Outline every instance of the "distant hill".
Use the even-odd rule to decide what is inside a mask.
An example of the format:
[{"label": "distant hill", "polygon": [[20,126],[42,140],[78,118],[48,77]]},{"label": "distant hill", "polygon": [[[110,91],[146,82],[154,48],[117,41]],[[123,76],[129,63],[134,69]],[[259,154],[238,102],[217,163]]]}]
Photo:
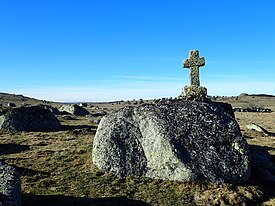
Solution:
[{"label": "distant hill", "polygon": [[4,105],[2,106],[7,106],[7,104],[12,102],[18,106],[26,104],[29,104],[50,103],[50,102],[44,100],[40,100],[33,98],[28,97],[21,95],[12,94],[4,93],[0,92],[0,104]]},{"label": "distant hill", "polygon": [[249,96],[253,96],[262,97],[275,97],[275,95],[261,94],[249,94]]},{"label": "distant hill", "polygon": [[[250,94],[242,93],[241,95],[228,97],[226,96],[214,96],[210,97],[213,101],[217,101],[226,102],[232,104],[232,106],[237,107],[259,106],[273,108],[271,109],[275,110],[275,97],[274,95],[264,94]],[[3,93],[0,92],[0,102],[3,106],[7,106],[7,104],[11,102],[17,105],[18,106],[28,104],[49,104],[53,106],[59,107],[62,103],[60,102],[52,102],[43,100],[39,100],[34,98],[28,97],[22,95]],[[123,102],[125,101],[118,101],[116,102],[90,102],[90,104],[97,105],[103,107],[117,107],[118,105],[122,106],[125,104],[118,104]],[[133,103],[133,100],[130,102]],[[145,102],[148,100],[144,100]],[[77,103],[79,102],[74,102]]]}]

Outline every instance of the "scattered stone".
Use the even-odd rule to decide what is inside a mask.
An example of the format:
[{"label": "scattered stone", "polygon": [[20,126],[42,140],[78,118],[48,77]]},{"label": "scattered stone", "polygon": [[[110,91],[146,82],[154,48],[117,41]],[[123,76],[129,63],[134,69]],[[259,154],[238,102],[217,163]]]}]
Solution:
[{"label": "scattered stone", "polygon": [[37,105],[39,106],[24,106],[16,108],[10,108],[6,110],[1,114],[0,119],[0,129],[10,131],[55,131],[59,129],[60,125],[60,123],[56,117],[50,110],[46,109],[42,106]]},{"label": "scattered stone", "polygon": [[242,107],[234,107],[233,110],[235,112],[242,112]]},{"label": "scattered stone", "polygon": [[89,113],[86,109],[75,104],[71,105],[62,105],[60,109],[59,110],[59,111],[64,112],[64,111],[77,116],[84,116],[89,114]]},{"label": "scattered stone", "polygon": [[76,120],[76,118],[70,115],[64,115],[63,114],[62,119],[67,120]]},{"label": "scattered stone", "polygon": [[144,176],[156,179],[165,179],[179,181],[188,181],[199,180],[220,183],[224,182],[235,183],[243,182],[248,179],[250,173],[249,156],[249,150],[246,140],[242,137],[239,126],[234,117],[233,110],[229,104],[221,103],[210,103],[180,100],[171,102],[160,102],[156,104],[148,104],[135,107],[125,107],[102,118],[97,130],[94,140],[93,147],[93,162],[99,169],[105,173],[111,173],[123,178],[129,176]]},{"label": "scattered stone", "polygon": [[205,87],[201,87],[200,85],[199,76],[199,67],[203,66],[205,65],[205,61],[204,57],[200,58],[199,55],[199,51],[197,50],[191,50],[189,53],[189,58],[184,60],[183,63],[183,67],[185,68],[189,68],[190,70],[190,86],[185,86],[183,89],[181,96],[182,96],[188,99],[193,99],[199,101],[204,101],[206,97],[207,93],[207,89]]},{"label": "scattered stone", "polygon": [[254,106],[255,107],[243,107],[245,108],[241,107],[235,107],[234,110],[236,112],[258,112],[265,113],[269,113],[274,112],[269,108],[258,107]]},{"label": "scattered stone", "polygon": [[10,102],[6,105],[9,107],[16,107],[16,104],[12,102]]},{"label": "scattered stone", "polygon": [[265,129],[262,127],[256,124],[249,124],[245,126],[247,127],[246,128],[249,130],[251,130],[259,132],[265,135],[265,136],[269,136],[270,133]]},{"label": "scattered stone", "polygon": [[80,103],[80,105],[78,106],[83,107],[87,107],[89,105],[86,103]]},{"label": "scattered stone", "polygon": [[101,117],[106,115],[108,113],[104,111],[101,112],[94,113],[90,114],[94,117]]},{"label": "scattered stone", "polygon": [[91,123],[98,124],[100,123],[101,119],[99,118],[91,118],[90,122],[91,120]]},{"label": "scattered stone", "polygon": [[11,166],[0,160],[0,205],[7,206],[21,206],[21,189],[19,172],[12,166]]},{"label": "scattered stone", "polygon": [[96,130],[95,129],[87,128],[84,128],[80,129],[75,129],[71,132],[76,135],[83,134],[93,134],[93,136],[96,132]]}]

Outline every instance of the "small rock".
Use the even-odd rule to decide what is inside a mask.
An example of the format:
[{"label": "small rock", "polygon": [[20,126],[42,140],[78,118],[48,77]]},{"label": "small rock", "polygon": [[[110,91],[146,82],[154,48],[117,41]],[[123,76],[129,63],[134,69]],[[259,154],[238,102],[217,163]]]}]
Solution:
[{"label": "small rock", "polygon": [[80,106],[83,107],[87,107],[89,105],[86,103],[80,103],[79,107]]},{"label": "small rock", "polygon": [[103,112],[99,112],[95,113],[92,114],[93,117],[101,117],[106,115],[108,113],[104,111]]},{"label": "small rock", "polygon": [[16,104],[11,102],[6,105],[9,107],[16,107]]},{"label": "small rock", "polygon": [[102,119],[91,119],[91,122],[95,124],[99,124],[101,120]]},{"label": "small rock", "polygon": [[71,105],[66,105],[60,106],[62,107],[58,110],[62,112],[64,111],[77,116],[84,116],[89,114],[89,113],[86,109],[75,104]]},{"label": "small rock", "polygon": [[76,135],[81,134],[95,134],[96,131],[94,129],[88,128],[84,128],[80,129],[75,129],[71,132]]},{"label": "small rock", "polygon": [[76,120],[76,118],[70,115],[64,115],[63,114],[62,119],[67,120]]},{"label": "small rock", "polygon": [[245,126],[247,127],[246,128],[249,130],[251,130],[259,132],[265,135],[266,136],[268,136],[270,134],[267,130],[260,126],[256,124],[249,124]]}]

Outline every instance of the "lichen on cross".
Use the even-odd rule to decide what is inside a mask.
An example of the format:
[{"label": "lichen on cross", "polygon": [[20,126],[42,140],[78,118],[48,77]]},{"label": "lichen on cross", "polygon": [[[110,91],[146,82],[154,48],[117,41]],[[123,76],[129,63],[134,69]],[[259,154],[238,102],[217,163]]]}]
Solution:
[{"label": "lichen on cross", "polygon": [[205,61],[204,57],[199,58],[199,51],[197,50],[191,50],[189,53],[189,59],[185,59],[183,62],[183,67],[186,68],[190,68],[190,82],[191,86],[200,86],[199,73],[199,67],[203,66],[205,65]]},{"label": "lichen on cross", "polygon": [[200,101],[205,101],[207,93],[207,89],[204,87],[200,86],[199,73],[199,67],[203,66],[205,65],[205,61],[204,57],[199,57],[199,51],[197,50],[191,50],[189,53],[189,58],[184,60],[183,63],[183,67],[185,68],[189,68],[190,70],[190,84],[192,85],[186,86],[184,87],[182,91],[181,97],[188,99]]}]

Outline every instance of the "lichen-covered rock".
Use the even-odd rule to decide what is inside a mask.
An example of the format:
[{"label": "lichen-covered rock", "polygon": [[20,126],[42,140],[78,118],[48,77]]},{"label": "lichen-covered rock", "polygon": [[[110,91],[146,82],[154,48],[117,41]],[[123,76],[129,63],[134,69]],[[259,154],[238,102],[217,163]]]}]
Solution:
[{"label": "lichen-covered rock", "polygon": [[191,100],[204,101],[206,98],[207,93],[207,89],[204,87],[198,86],[194,86],[190,85],[192,86],[186,86],[183,88],[181,96]]},{"label": "lichen-covered rock", "polygon": [[1,113],[0,120],[0,129],[10,131],[55,131],[59,129],[60,125],[60,123],[56,117],[50,110],[38,105],[39,106],[23,106],[21,107],[8,109]]},{"label": "lichen-covered rock", "polygon": [[165,101],[155,104],[142,105],[135,107],[128,107],[121,109],[116,112],[103,117],[99,125],[94,139],[93,148],[93,163],[101,170],[106,173],[111,173],[120,177],[133,176],[144,176],[159,179],[164,179],[182,181],[200,180],[205,181],[223,183],[221,182],[237,183],[247,180],[250,174],[249,151],[247,143],[242,136],[238,125],[234,118],[234,114],[230,105],[221,103],[207,103],[191,101],[180,101]]},{"label": "lichen-covered rock", "polygon": [[62,105],[60,109],[59,110],[59,111],[64,112],[70,113],[70,114],[78,116],[84,116],[90,114],[89,111],[82,107],[78,105],[74,104],[72,105]]},{"label": "lichen-covered rock", "polygon": [[21,204],[21,194],[20,177],[18,172],[14,167],[7,164],[2,161],[0,161],[0,205],[8,206],[12,205],[13,206],[20,206]]}]

